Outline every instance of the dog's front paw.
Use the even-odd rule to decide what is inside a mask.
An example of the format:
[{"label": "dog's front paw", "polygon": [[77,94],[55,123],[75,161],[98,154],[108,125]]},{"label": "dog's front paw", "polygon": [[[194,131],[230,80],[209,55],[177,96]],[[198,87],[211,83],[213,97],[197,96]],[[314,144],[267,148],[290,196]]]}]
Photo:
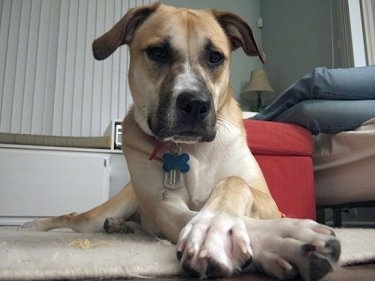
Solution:
[{"label": "dog's front paw", "polygon": [[43,229],[41,221],[42,220],[36,219],[35,220],[29,221],[23,224],[18,227],[19,230],[32,231],[43,231]]},{"label": "dog's front paw", "polygon": [[18,227],[19,230],[32,231],[48,231],[51,229],[50,224],[50,219],[35,219],[31,221],[29,221]]},{"label": "dog's front paw", "polygon": [[177,246],[177,255],[180,261],[182,268],[188,273],[202,278],[215,277],[223,277],[231,275],[250,263],[252,258],[252,251],[250,247],[250,243],[244,222],[240,218],[236,218],[222,213],[216,214],[205,212],[199,214],[195,217],[182,229]]},{"label": "dog's front paw", "polygon": [[66,227],[71,227],[72,229],[74,219],[77,218],[78,214],[76,213],[71,213],[69,214],[63,215],[58,217],[54,217],[42,219],[35,219],[31,221],[27,222],[19,227],[20,230],[35,231],[47,231],[51,230],[55,228]]},{"label": "dog's front paw", "polygon": [[254,233],[251,233],[252,245],[254,252],[254,264],[268,274],[276,277],[280,279],[290,279],[299,276],[306,280],[317,280],[321,278],[336,267],[340,255],[341,249],[340,243],[336,238],[332,230],[327,227],[310,220],[284,219],[273,221],[259,221],[259,224],[254,229]]}]

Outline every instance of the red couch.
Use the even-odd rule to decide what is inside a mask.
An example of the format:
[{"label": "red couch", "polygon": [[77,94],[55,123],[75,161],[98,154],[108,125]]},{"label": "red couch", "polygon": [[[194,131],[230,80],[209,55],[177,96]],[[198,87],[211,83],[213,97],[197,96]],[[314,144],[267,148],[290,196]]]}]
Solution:
[{"label": "red couch", "polygon": [[301,127],[294,125],[274,122],[262,121],[247,119],[244,123],[247,134],[247,141],[251,150],[258,162],[263,172],[270,189],[270,191],[278,206],[280,211],[288,217],[316,219],[316,210],[314,186],[312,156],[312,137],[310,132]]}]

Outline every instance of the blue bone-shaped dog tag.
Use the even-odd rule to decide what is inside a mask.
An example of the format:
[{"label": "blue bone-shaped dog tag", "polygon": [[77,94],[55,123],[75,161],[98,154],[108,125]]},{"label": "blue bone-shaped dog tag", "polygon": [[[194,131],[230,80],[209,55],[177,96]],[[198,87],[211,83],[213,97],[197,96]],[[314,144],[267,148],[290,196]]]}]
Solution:
[{"label": "blue bone-shaped dog tag", "polygon": [[184,173],[188,172],[190,168],[188,164],[187,163],[189,159],[189,155],[185,153],[179,154],[165,153],[163,156],[164,163],[163,166],[163,170],[167,173],[168,173],[173,170],[178,170]]}]

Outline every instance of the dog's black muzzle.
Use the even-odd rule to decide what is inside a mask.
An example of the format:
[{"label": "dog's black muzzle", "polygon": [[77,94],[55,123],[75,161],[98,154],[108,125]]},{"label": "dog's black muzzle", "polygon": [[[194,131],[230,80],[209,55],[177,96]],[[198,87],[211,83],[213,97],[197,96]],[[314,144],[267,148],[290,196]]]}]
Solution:
[{"label": "dog's black muzzle", "polygon": [[177,97],[173,99],[170,97],[160,101],[159,107],[157,113],[157,120],[154,121],[149,119],[149,125],[152,131],[160,140],[172,138],[178,142],[210,142],[215,138],[216,132],[216,116],[213,102],[211,94],[206,91],[202,92],[190,91],[182,91]]}]

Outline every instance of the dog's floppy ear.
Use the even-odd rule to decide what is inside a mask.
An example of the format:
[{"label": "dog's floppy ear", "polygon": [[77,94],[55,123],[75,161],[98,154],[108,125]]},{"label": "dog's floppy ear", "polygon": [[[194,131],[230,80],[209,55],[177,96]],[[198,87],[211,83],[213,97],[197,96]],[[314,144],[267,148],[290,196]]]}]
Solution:
[{"label": "dog's floppy ear", "polygon": [[128,44],[132,41],[135,30],[139,27],[142,22],[148,18],[160,5],[160,3],[156,3],[148,6],[143,6],[130,9],[121,20],[114,25],[111,30],[110,30],[100,37],[95,40],[92,45],[94,57],[98,60],[104,60],[114,52],[120,45]]},{"label": "dog's floppy ear", "polygon": [[263,63],[265,63],[266,59],[265,55],[258,45],[254,37],[252,30],[246,22],[238,16],[234,14],[227,12],[222,12],[213,10],[213,14],[226,33],[232,45],[233,50],[242,47],[245,53],[249,56],[258,56]]}]

